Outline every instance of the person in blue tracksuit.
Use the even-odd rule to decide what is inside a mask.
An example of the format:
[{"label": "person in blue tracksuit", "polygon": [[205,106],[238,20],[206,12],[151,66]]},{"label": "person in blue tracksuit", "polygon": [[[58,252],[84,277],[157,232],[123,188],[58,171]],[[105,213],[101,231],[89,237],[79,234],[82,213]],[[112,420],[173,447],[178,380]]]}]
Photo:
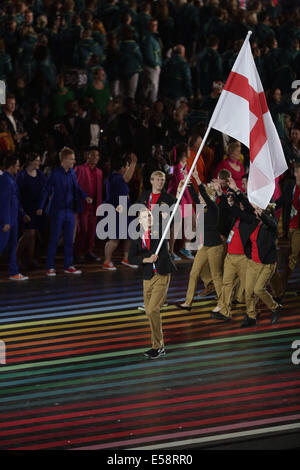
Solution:
[{"label": "person in blue tracksuit", "polygon": [[[71,274],[81,274],[81,271],[77,269],[73,266],[73,239],[75,224],[75,213],[81,213],[81,199],[85,199],[87,203],[92,204],[92,199],[79,187],[73,167],[75,163],[75,155],[73,150],[65,146],[59,154],[61,165],[52,172],[43,189],[40,204],[36,215],[41,215],[43,210],[50,215],[50,237],[47,256],[46,267],[48,276],[55,276],[56,272],[54,268],[56,251],[61,231],[63,230],[64,238],[64,272]],[[48,203],[46,209],[44,208],[48,199]]]},{"label": "person in blue tracksuit", "polygon": [[20,168],[19,160],[16,156],[11,156],[4,161],[3,167],[4,171],[0,178],[0,205],[1,209],[0,214],[0,257],[6,249],[8,257],[9,280],[20,281],[26,280],[29,278],[19,273],[16,259],[16,255],[18,232],[18,223],[19,209],[18,190],[15,178]]}]

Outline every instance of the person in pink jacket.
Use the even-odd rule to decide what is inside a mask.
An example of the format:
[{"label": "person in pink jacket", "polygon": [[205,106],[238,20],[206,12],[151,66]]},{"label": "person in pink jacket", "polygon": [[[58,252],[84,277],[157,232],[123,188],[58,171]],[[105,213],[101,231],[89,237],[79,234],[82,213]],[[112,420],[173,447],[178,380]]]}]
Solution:
[{"label": "person in pink jacket", "polygon": [[99,151],[97,147],[91,147],[87,154],[86,163],[83,164],[76,167],[75,170],[79,186],[88,194],[90,194],[94,204],[89,204],[83,203],[83,208],[82,213],[78,214],[77,221],[77,226],[75,242],[75,255],[78,261],[83,261],[83,256],[86,259],[100,261],[100,260],[94,252],[97,219],[96,214],[97,207],[102,203],[102,185],[103,175],[102,170],[98,169],[97,165],[99,161]]}]

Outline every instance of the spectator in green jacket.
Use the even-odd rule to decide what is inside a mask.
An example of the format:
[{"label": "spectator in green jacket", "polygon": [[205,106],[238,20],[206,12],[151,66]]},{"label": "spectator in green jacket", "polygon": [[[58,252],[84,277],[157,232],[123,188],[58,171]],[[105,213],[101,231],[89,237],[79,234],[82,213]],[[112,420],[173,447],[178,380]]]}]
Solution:
[{"label": "spectator in green jacket", "polygon": [[134,32],[130,26],[126,26],[122,32],[122,40],[120,46],[119,57],[118,55],[119,63],[119,75],[120,77],[122,90],[125,96],[131,98],[135,99],[136,92],[138,84],[140,73],[142,72],[143,58],[141,51],[139,46],[134,39]]},{"label": "spectator in green jacket", "polygon": [[162,61],[162,46],[160,38],[158,34],[158,23],[156,19],[152,18],[149,23],[148,30],[145,34],[142,40],[142,46],[144,62],[144,75],[145,79],[144,92],[144,96],[152,102],[156,102],[158,94],[160,73],[161,69]]},{"label": "spectator in green jacket", "polygon": [[91,56],[93,55],[97,56],[100,64],[102,64],[104,59],[103,55],[103,51],[101,47],[92,37],[92,30],[89,28],[83,31],[82,39],[79,42],[75,49],[74,56],[75,61],[77,65],[81,68],[87,68],[88,63]]},{"label": "spectator in green jacket", "polygon": [[213,81],[222,77],[223,77],[222,62],[221,56],[218,52],[219,40],[216,36],[209,36],[207,43],[207,47],[203,49],[198,56],[197,64],[198,80],[198,86],[201,96],[207,95],[211,92],[212,86]]},{"label": "spectator in green jacket", "polygon": [[141,10],[139,14],[137,16],[136,22],[138,33],[140,37],[141,41],[143,37],[148,30],[148,26],[151,19],[151,2],[149,1],[144,1],[141,6]]},{"label": "spectator in green jacket", "polygon": [[182,45],[177,45],[174,49],[171,58],[168,58],[162,68],[161,79],[161,91],[162,95],[176,101],[183,97],[189,100],[193,94],[192,88],[191,73],[190,67],[185,58],[185,47]]}]

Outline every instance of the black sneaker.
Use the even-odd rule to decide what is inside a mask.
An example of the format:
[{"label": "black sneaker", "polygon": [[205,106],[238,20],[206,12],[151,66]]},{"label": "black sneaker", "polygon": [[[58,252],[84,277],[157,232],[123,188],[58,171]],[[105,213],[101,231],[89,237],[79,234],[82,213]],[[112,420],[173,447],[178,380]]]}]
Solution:
[{"label": "black sneaker", "polygon": [[214,319],[220,320],[224,322],[229,322],[231,321],[231,317],[228,317],[219,312],[212,312],[211,314],[211,318]]},{"label": "black sneaker", "polygon": [[251,318],[246,315],[242,322],[240,326],[243,327],[248,327],[255,326],[256,324],[256,319]]},{"label": "black sneaker", "polygon": [[151,359],[157,359],[161,356],[163,356],[167,353],[165,353],[165,349],[162,347],[158,349],[151,349],[144,353],[144,357],[145,356]]},{"label": "black sneaker", "polygon": [[273,324],[277,323],[280,317],[280,312],[282,308],[282,305],[280,304],[279,303],[277,307],[272,313],[271,324]]}]

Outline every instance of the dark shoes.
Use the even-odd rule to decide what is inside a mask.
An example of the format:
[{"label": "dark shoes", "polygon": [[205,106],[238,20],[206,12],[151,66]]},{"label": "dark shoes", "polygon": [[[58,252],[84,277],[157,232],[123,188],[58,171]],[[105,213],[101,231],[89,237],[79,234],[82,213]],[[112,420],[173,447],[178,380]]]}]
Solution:
[{"label": "dark shoes", "polygon": [[280,312],[282,308],[282,306],[280,303],[277,308],[272,312],[271,323],[271,324],[275,324],[278,320],[280,316]]},{"label": "dark shoes", "polygon": [[165,355],[166,353],[164,348],[162,347],[158,349],[151,349],[144,353],[144,356],[150,359],[158,359],[160,357]]},{"label": "dark shoes", "polygon": [[101,261],[101,258],[97,256],[97,255],[92,252],[90,252],[86,255],[85,259],[91,261],[99,261],[97,262]]},{"label": "dark shoes", "polygon": [[175,304],[176,307],[182,310],[192,311],[191,310],[192,307],[190,306],[184,306],[181,304]]},{"label": "dark shoes", "polygon": [[251,318],[246,315],[240,326],[243,327],[248,327],[255,326],[256,324],[256,319]]},{"label": "dark shoes", "polygon": [[211,318],[214,319],[220,320],[224,322],[229,322],[231,321],[231,317],[228,317],[219,312],[212,312],[211,314]]},{"label": "dark shoes", "polygon": [[215,287],[213,283],[210,283],[209,285],[197,294],[200,297],[206,297],[214,293],[215,293]]}]

